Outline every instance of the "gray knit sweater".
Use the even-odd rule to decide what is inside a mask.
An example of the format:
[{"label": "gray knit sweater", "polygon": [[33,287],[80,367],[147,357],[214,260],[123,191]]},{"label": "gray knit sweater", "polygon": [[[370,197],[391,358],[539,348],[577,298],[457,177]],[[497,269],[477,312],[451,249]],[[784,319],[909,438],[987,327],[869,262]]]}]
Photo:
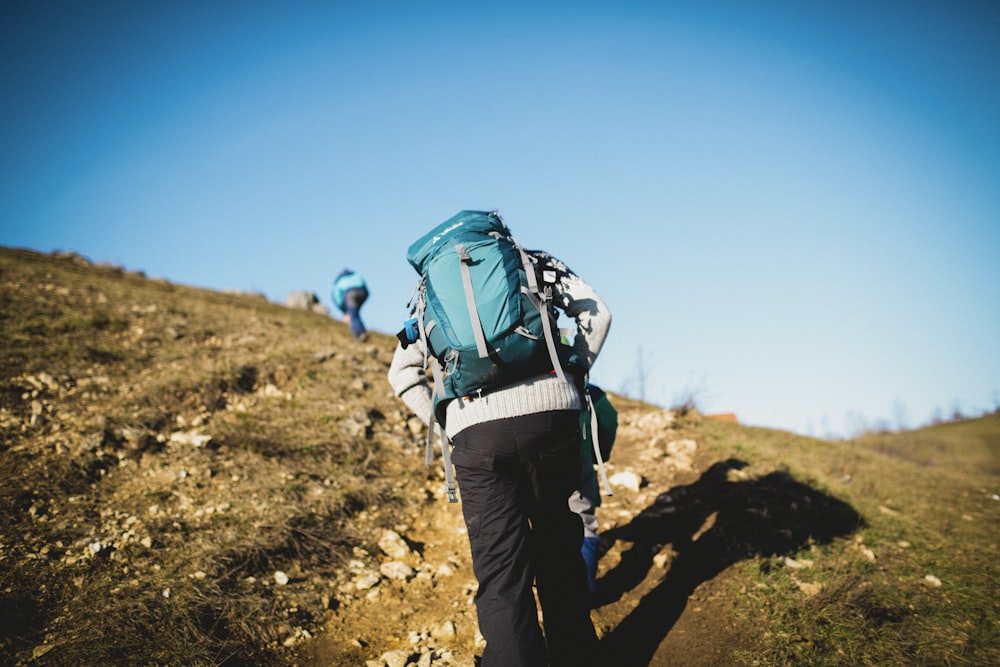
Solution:
[{"label": "gray knit sweater", "polygon": [[[554,410],[577,410],[581,408],[580,396],[574,385],[550,373],[526,379],[489,392],[477,397],[454,399],[446,406],[446,431],[450,438],[469,426],[483,422]],[[604,342],[611,323],[611,315],[607,307],[594,290],[563,263],[544,252],[530,251],[530,255],[541,271],[555,272],[554,303],[567,316],[575,321],[576,329],[572,347],[590,370]],[[418,417],[427,422],[432,416],[432,392],[424,368],[425,348],[419,340],[405,349],[398,344],[389,370],[388,379],[395,392]]]}]

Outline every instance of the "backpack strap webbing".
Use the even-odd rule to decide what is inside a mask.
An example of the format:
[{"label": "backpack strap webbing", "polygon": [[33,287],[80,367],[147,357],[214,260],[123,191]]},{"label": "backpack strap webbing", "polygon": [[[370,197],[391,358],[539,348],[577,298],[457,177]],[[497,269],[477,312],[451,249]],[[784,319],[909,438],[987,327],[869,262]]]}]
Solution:
[{"label": "backpack strap webbing", "polygon": [[453,504],[458,502],[454,468],[450,455],[451,442],[443,428],[437,421],[434,408],[438,391],[443,385],[443,371],[435,358],[431,363],[435,386],[432,396],[432,402],[431,413],[428,420],[428,435],[425,454],[425,464],[429,466],[433,463],[433,445],[435,429],[439,430],[445,474],[445,489],[448,502]]},{"label": "backpack strap webbing", "polygon": [[472,325],[472,329],[478,353],[480,358],[487,358],[489,354],[481,321],[475,299],[469,266],[472,257],[462,243],[457,243],[455,247],[459,260],[460,270],[466,302]]},{"label": "backpack strap webbing", "polygon": [[431,465],[434,461],[434,430],[437,429],[441,436],[441,457],[444,461],[444,491],[449,503],[458,503],[458,497],[457,488],[455,484],[455,467],[451,462],[451,441],[441,425],[437,421],[437,416],[434,409],[438,393],[444,385],[444,375],[438,362],[436,358],[431,363],[431,371],[434,375],[434,390],[431,396],[431,413],[427,420],[427,449],[424,453],[424,464]]},{"label": "backpack strap webbing", "polygon": [[605,491],[606,496],[613,496],[613,492],[610,485],[606,472],[603,459],[601,452],[598,433],[599,431],[597,413],[589,391],[585,391],[586,401],[588,409],[590,413],[590,428],[595,460],[597,464],[599,475]]},{"label": "backpack strap webbing", "polygon": [[[434,382],[434,387],[431,398],[431,409],[428,418],[428,434],[425,453],[425,464],[429,466],[433,464],[433,445],[435,428],[439,429],[445,470],[446,484],[446,494],[449,504],[458,502],[456,491],[454,468],[451,462],[450,451],[450,443],[443,429],[437,422],[435,411],[437,398],[443,390],[443,371],[438,360],[430,356],[427,341],[427,336],[430,330],[436,325],[432,322],[425,328],[423,315],[424,311],[424,300],[422,296],[417,300],[416,309],[416,317],[418,324],[419,335],[424,344],[424,368],[431,366]],[[423,288],[423,278],[417,288]]]},{"label": "backpack strap webbing", "polygon": [[542,321],[546,345],[553,368],[560,380],[568,382],[557,353],[547,303],[552,300],[551,289],[548,285],[544,290],[540,290],[538,284],[533,265],[527,253],[520,244],[514,243],[520,255],[528,284],[528,298],[538,308]]}]

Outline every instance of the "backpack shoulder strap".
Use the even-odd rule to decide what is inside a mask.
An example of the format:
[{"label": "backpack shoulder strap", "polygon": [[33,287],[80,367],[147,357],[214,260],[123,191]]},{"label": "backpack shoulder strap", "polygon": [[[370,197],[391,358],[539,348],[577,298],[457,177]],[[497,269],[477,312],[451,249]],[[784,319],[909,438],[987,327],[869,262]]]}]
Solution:
[{"label": "backpack shoulder strap", "polygon": [[544,290],[539,288],[534,266],[528,254],[520,244],[515,241],[514,244],[520,254],[522,265],[526,275],[528,284],[527,293],[530,300],[539,310],[541,317],[546,345],[553,368],[560,380],[568,382],[567,378],[564,372],[556,350],[554,336],[548,310],[548,302],[552,301],[551,287],[546,286]]}]

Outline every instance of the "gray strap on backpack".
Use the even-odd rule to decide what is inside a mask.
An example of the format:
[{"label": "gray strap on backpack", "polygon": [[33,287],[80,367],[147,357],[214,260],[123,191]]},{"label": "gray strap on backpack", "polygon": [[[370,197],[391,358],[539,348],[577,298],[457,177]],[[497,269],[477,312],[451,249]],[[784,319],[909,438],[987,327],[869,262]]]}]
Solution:
[{"label": "gray strap on backpack", "polygon": [[431,398],[431,410],[428,419],[428,434],[425,453],[425,464],[429,466],[433,464],[433,446],[435,429],[439,429],[445,470],[446,484],[446,493],[449,504],[458,502],[456,491],[454,468],[451,462],[450,451],[450,442],[442,427],[437,422],[434,407],[436,403],[436,399],[443,386],[443,372],[440,364],[437,359],[430,356],[427,341],[427,334],[436,326],[433,320],[425,329],[424,318],[424,301],[421,297],[418,301],[415,313],[417,318],[420,337],[423,343],[424,351],[424,368],[431,367],[434,381],[434,387]]},{"label": "gray strap on backpack", "polygon": [[610,485],[606,472],[600,448],[598,429],[598,423],[597,414],[589,391],[585,391],[586,401],[590,414],[590,427],[595,459],[596,460],[600,478],[604,487],[606,496],[613,496],[613,492]]},{"label": "gray strap on backpack", "polygon": [[459,264],[467,306],[471,320],[473,333],[478,353],[480,358],[487,358],[489,354],[481,321],[475,299],[469,266],[472,258],[463,244],[456,244],[455,248],[460,260]]},{"label": "gray strap on backpack", "polygon": [[533,265],[527,253],[520,244],[515,243],[521,258],[523,267],[528,281],[529,298],[538,308],[542,321],[546,345],[553,368],[560,380],[564,382],[569,382],[563,370],[557,354],[554,339],[547,303],[552,300],[551,289],[547,286],[545,292],[539,289]]},{"label": "gray strap on backpack", "polygon": [[440,438],[442,449],[446,480],[446,495],[448,503],[457,503],[458,501],[454,467],[451,460],[451,442],[443,428],[440,427]]},{"label": "gray strap on backpack", "polygon": [[458,503],[454,469],[450,453],[451,443],[444,430],[437,422],[434,407],[439,388],[443,386],[443,373],[440,365],[435,358],[431,363],[435,386],[432,395],[432,406],[428,421],[428,435],[425,454],[425,464],[429,466],[433,463],[433,449],[434,433],[436,429],[439,431],[445,472],[445,487],[448,503]]}]

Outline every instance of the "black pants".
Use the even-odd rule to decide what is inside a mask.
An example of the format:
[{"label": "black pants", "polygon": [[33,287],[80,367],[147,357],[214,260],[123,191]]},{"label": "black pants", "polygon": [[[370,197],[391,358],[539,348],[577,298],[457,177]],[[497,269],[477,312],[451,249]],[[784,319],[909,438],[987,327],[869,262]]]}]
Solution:
[{"label": "black pants", "polygon": [[[476,601],[480,630],[487,643],[481,666],[486,667],[589,665],[594,661],[598,641],[590,618],[585,567],[580,552],[582,537],[581,519],[568,508],[568,498],[580,482],[579,415],[578,411],[556,411],[488,422],[467,428],[455,436],[453,456],[472,553],[474,572],[479,583]],[[543,613],[544,637],[539,626],[532,585],[535,581]]]}]

